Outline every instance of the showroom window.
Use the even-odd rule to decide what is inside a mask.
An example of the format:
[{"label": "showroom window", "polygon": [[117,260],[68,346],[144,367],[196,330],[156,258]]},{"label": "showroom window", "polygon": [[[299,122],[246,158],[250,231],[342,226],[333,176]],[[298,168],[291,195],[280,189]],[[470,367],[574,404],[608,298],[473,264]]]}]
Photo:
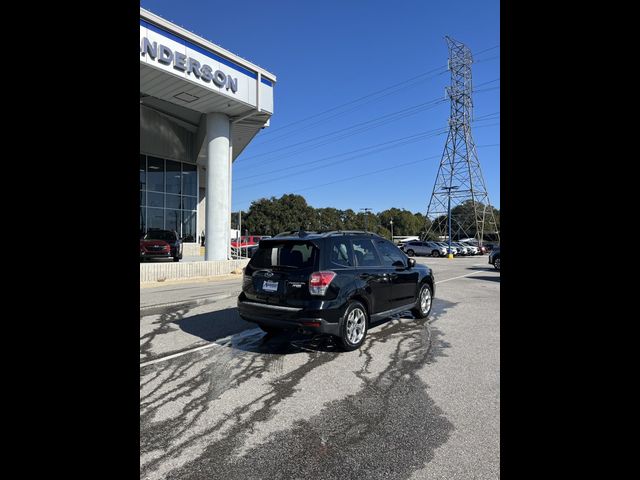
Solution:
[{"label": "showroom window", "polygon": [[144,235],[149,228],[158,228],[170,230],[175,230],[184,242],[196,242],[197,192],[198,181],[197,174],[197,166],[186,163],[140,154],[140,236]]}]

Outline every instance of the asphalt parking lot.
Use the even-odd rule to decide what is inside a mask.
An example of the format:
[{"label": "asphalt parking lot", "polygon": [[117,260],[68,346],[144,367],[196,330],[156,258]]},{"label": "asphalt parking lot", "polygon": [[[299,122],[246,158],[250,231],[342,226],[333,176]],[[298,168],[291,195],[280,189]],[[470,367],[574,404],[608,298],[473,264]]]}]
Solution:
[{"label": "asphalt parking lot", "polygon": [[269,336],[238,317],[235,305],[241,278],[141,289],[140,334],[140,477],[146,479],[335,479],[356,478],[379,479],[499,479],[500,379],[500,274],[488,264],[486,255],[456,259],[416,257],[433,268],[437,284],[433,311],[428,321],[414,319],[408,311],[376,325],[370,330],[362,350],[340,353],[329,339],[290,333]]}]

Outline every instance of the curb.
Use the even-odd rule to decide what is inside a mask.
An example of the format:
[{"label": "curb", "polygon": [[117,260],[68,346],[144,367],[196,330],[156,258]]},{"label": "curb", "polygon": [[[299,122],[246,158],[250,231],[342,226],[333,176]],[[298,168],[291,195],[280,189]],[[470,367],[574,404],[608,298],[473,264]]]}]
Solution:
[{"label": "curb", "polygon": [[218,301],[230,298],[236,296],[236,293],[232,293],[223,295],[213,296],[208,295],[203,298],[191,300],[171,302],[160,304],[148,305],[140,308],[140,312],[151,310],[160,310],[169,307],[183,306],[186,307],[195,307],[217,302]]}]

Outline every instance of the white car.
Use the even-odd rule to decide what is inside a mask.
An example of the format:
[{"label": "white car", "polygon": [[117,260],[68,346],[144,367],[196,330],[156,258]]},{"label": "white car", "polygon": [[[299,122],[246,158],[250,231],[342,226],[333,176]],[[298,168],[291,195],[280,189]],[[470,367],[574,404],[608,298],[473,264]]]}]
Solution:
[{"label": "white car", "polygon": [[480,252],[479,248],[476,246],[465,243],[462,243],[469,251],[471,255],[478,255]]}]

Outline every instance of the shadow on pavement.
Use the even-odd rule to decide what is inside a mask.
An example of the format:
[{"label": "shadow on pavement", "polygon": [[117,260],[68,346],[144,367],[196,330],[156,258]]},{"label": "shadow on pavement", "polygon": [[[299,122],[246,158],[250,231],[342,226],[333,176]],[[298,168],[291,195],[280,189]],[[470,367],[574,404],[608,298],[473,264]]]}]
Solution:
[{"label": "shadow on pavement", "polygon": [[500,283],[500,276],[486,276],[474,275],[467,278],[479,280],[490,281]]},{"label": "shadow on pavement", "polygon": [[[317,353],[311,355],[307,361],[269,383],[260,398],[260,402],[250,401],[236,405],[220,422],[214,422],[196,434],[190,434],[188,427],[209,408],[209,399],[206,393],[195,395],[198,382],[207,386],[211,375],[208,370],[199,377],[190,380],[185,391],[176,390],[149,403],[141,412],[141,452],[152,452],[162,448],[163,454],[155,459],[149,459],[141,465],[141,477],[150,474],[162,463],[197,442],[204,441],[208,445],[195,457],[163,474],[165,479],[247,479],[319,478],[328,479],[360,478],[387,480],[406,480],[432,460],[438,447],[447,442],[454,427],[428,393],[428,388],[419,375],[425,365],[435,362],[450,347],[433,323],[456,304],[437,300],[431,321],[409,319],[388,323],[373,332],[359,353],[344,354],[364,356],[364,368],[359,364],[353,372],[362,383],[362,388],[355,394],[318,406],[285,430],[275,432],[259,445],[254,445],[242,455],[238,453],[262,423],[275,417],[283,401],[295,395],[303,385],[303,380],[315,369],[343,356]],[[375,345],[388,342],[394,347],[382,368],[372,368]],[[153,421],[155,411],[165,403],[178,401],[182,404],[176,416],[159,421]],[[247,368],[254,368],[246,378],[252,378],[270,366],[250,364]],[[174,375],[177,382],[182,378],[179,362]],[[259,356],[270,363],[279,356]],[[227,388],[240,388],[237,380]],[[215,434],[224,427],[225,434],[220,437]]]}]

